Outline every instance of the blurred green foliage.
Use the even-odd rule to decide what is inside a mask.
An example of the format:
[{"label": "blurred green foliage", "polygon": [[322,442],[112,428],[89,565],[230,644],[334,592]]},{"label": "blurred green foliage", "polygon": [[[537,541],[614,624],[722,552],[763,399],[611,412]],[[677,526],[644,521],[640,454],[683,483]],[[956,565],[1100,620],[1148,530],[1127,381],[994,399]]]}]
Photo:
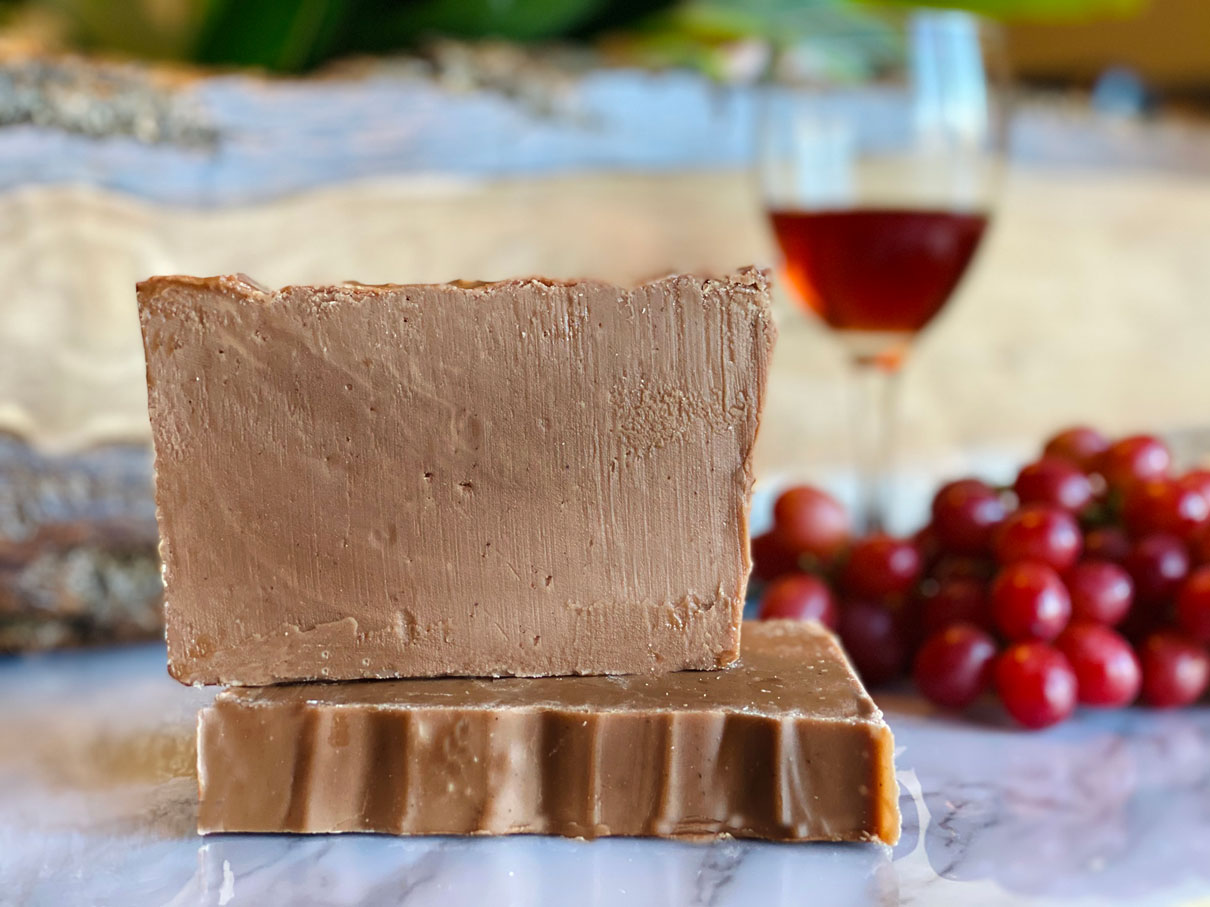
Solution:
[{"label": "blurred green foliage", "polygon": [[[788,37],[829,18],[850,23],[866,14],[862,6],[848,0],[24,0],[24,5],[55,9],[73,40],[83,46],[151,58],[258,67],[285,72],[303,71],[339,55],[407,49],[435,36],[475,39],[492,37],[520,41],[593,38],[602,34],[621,34],[651,60],[708,66],[710,46],[744,37]],[[1001,18],[1083,18],[1128,15],[1138,11],[1148,0],[929,0],[928,5],[966,9]],[[907,0],[884,0],[884,5],[905,5]]]},{"label": "blurred green foliage", "polygon": [[1105,17],[1123,17],[1138,13],[1146,4],[1146,0],[930,0],[929,6],[963,9],[1000,19],[1060,20],[1065,19],[1075,20]]}]

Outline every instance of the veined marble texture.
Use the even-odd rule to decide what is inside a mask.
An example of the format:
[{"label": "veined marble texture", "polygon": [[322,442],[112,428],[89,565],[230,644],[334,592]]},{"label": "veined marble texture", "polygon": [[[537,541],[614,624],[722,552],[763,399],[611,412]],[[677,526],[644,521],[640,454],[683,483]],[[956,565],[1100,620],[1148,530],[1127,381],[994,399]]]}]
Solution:
[{"label": "veined marble texture", "polygon": [[0,660],[0,905],[62,905],[476,905],[819,905],[1184,904],[1210,901],[1210,711],[1088,713],[1045,733],[1012,730],[991,704],[965,721],[938,714],[906,692],[878,696],[896,734],[904,820],[903,841],[894,849],[871,845],[781,845],[729,840],[703,845],[640,839],[581,841],[534,837],[476,839],[351,836],[196,836],[193,716],[214,691],[181,687],[165,674],[163,647],[152,645],[103,652],[56,654]]}]

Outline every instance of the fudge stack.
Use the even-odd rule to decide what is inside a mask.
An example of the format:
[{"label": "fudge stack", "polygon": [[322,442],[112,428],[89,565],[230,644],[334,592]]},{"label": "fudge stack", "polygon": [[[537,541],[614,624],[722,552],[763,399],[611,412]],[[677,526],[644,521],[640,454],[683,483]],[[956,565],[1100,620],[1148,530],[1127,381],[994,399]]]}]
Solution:
[{"label": "fudge stack", "polygon": [[746,268],[727,277],[671,276],[626,289],[601,282],[530,278],[500,283],[263,288],[246,277],[154,277],[137,287],[148,375],[170,672],[182,683],[227,686],[198,717],[199,829],[203,832],[379,832],[399,834],[547,834],[895,841],[899,827],[890,732],[830,634],[811,622],[744,624],[751,462],[775,334],[765,273]]}]

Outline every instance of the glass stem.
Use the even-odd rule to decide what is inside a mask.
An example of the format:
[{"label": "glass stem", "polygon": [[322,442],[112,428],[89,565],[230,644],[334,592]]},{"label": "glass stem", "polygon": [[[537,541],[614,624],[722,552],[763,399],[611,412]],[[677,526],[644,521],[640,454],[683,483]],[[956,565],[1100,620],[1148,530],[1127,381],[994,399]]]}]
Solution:
[{"label": "glass stem", "polygon": [[894,463],[898,409],[899,367],[875,360],[861,359],[855,361],[854,374],[855,400],[851,410],[855,459],[858,482],[858,531],[866,534],[885,531],[891,471]]}]

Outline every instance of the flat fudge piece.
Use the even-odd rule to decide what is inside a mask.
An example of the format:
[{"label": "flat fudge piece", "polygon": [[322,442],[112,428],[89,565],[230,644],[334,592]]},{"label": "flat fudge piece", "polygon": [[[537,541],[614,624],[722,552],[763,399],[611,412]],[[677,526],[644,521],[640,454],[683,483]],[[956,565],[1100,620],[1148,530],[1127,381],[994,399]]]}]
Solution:
[{"label": "flat fudge piece", "polygon": [[224,691],[199,715],[200,832],[376,832],[396,834],[555,834],[588,838],[612,835],[699,837],[723,834],[788,841],[818,840],[897,841],[899,826],[892,734],[829,632],[813,622],[773,621],[745,624],[741,663],[728,671],[597,677],[410,680],[240,688]]},{"label": "flat fudge piece", "polygon": [[747,512],[752,481],[750,463],[774,336],[766,274],[751,268],[725,278],[670,276],[627,290],[600,282],[527,279],[488,284],[296,287],[269,292],[240,277],[155,277],[138,286],[147,361],[170,670],[182,682],[251,685],[311,679],[625,673],[717,668],[735,661],[749,566]]}]

